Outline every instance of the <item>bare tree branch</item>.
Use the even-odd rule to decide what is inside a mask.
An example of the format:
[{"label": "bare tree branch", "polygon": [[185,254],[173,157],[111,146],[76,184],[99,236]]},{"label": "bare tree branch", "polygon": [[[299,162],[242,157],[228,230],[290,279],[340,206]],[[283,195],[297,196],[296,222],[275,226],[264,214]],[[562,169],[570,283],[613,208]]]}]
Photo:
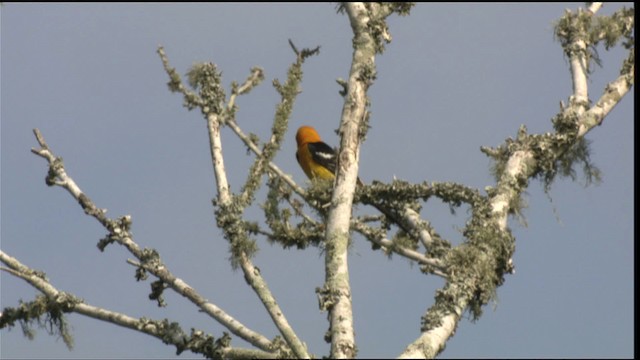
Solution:
[{"label": "bare tree branch", "polygon": [[[245,207],[249,205],[258,186],[258,181],[275,153],[284,130],[274,130],[274,137],[263,149],[258,156],[242,193],[235,197],[231,192],[227,178],[222,149],[221,127],[233,121],[235,96],[225,105],[225,96],[220,84],[220,75],[213,64],[200,64],[192,68],[188,73],[192,87],[201,89],[192,106],[200,108],[207,121],[211,156],[216,180],[217,197],[215,204],[219,207],[216,213],[217,219],[231,245],[232,264],[240,266],[247,281],[261,301],[295,356],[299,358],[309,358],[306,347],[299,339],[291,327],[257,268],[249,258],[256,252],[255,242],[249,239],[247,229],[242,223],[241,214]],[[181,85],[180,77],[173,76],[164,52],[158,49],[164,65],[171,78],[175,88],[185,96],[185,102],[189,101],[189,92]],[[247,84],[255,84],[262,73],[254,69],[253,73],[241,88],[235,88],[234,94],[241,94],[241,90]],[[288,113],[276,118],[275,124],[284,122],[285,130]],[[299,78],[293,77],[288,87],[296,89]],[[299,58],[294,67],[300,67],[303,61]],[[284,102],[292,102],[293,98],[287,98]],[[290,106],[286,106],[284,111],[290,111]],[[247,144],[256,145],[250,139]]]},{"label": "bare tree branch", "polygon": [[98,209],[87,195],[83,193],[78,186],[66,172],[60,158],[55,156],[51,151],[39,130],[35,128],[34,133],[41,147],[40,149],[31,149],[32,152],[46,159],[49,163],[49,172],[46,183],[60,186],[67,190],[80,204],[88,215],[94,216],[110,233],[100,244],[102,250],[110,242],[116,242],[126,247],[141,263],[143,268],[157,277],[175,291],[188,299],[210,316],[227,328],[234,334],[262,350],[268,351],[272,349],[272,342],[260,334],[250,329],[225,312],[214,304],[209,302],[194,289],[181,279],[174,276],[166,265],[162,263],[155,250],[142,249],[133,241],[133,237],[129,231],[131,224],[131,217],[127,215],[117,220],[113,220],[106,217],[105,209]]},{"label": "bare tree branch", "polygon": [[[185,350],[202,354],[209,358],[236,355],[243,357],[275,358],[276,354],[266,351],[250,350],[230,347],[224,336],[216,341],[212,336],[206,335],[201,331],[192,330],[190,335],[185,334],[177,323],[166,320],[154,320],[146,318],[134,318],[124,314],[87,304],[75,296],[57,289],[39,272],[28,267],[9,255],[0,250],[0,261],[10,267],[1,269],[26,281],[41,292],[50,300],[47,304],[53,308],[62,308],[64,312],[72,312],[110,323],[155,337],[165,343],[176,346],[178,355]],[[4,313],[0,317],[1,329],[16,320],[10,319],[12,310],[5,309]],[[60,334],[64,337],[68,335]]]},{"label": "bare tree branch", "polygon": [[386,238],[381,234],[377,233],[359,221],[354,221],[352,227],[357,231],[361,233],[374,243],[388,250],[398,254],[411,260],[417,261],[419,264],[431,266],[437,268],[432,272],[440,277],[447,278],[446,274],[441,270],[444,266],[441,260],[437,259],[429,258],[418,252],[398,245]]},{"label": "bare tree branch", "polygon": [[331,299],[322,299],[320,303],[329,304],[326,308],[329,312],[331,352],[330,358],[354,358],[356,353],[355,337],[347,252],[350,235],[349,230],[353,200],[357,179],[359,151],[359,128],[364,125],[364,117],[367,100],[366,91],[375,74],[374,59],[376,51],[373,39],[367,30],[369,15],[364,3],[343,3],[352,26],[354,49],[340,127],[341,140],[335,182],[325,237],[326,250],[325,259],[325,282],[322,295]]},{"label": "bare tree branch", "polygon": [[[472,206],[474,213],[464,233],[468,240],[460,246],[453,249],[447,257],[449,268],[447,285],[436,294],[436,302],[423,317],[422,334],[400,354],[399,358],[430,358],[440,353],[448,340],[453,334],[464,311],[468,309],[476,319],[481,312],[481,307],[492,297],[496,287],[502,284],[504,275],[513,271],[511,258],[515,245],[507,227],[508,214],[516,213],[521,203],[520,199],[531,178],[542,176],[547,185],[556,173],[559,162],[564,161],[569,168],[577,161],[586,161],[584,157],[572,155],[571,150],[580,145],[583,135],[599,123],[629,90],[633,83],[634,68],[632,62],[626,60],[620,77],[608,85],[602,98],[590,110],[588,95],[589,54],[590,39],[595,38],[589,36],[591,17],[602,5],[594,2],[587,12],[579,11],[575,15],[568,11],[556,29],[556,34],[560,39],[564,50],[570,60],[570,72],[573,83],[573,93],[570,98],[569,107],[561,109],[561,113],[554,118],[555,134],[529,135],[523,125],[519,131],[517,139],[510,139],[497,149],[481,148],[486,153],[497,161],[496,186],[487,188],[486,204],[481,201]],[[490,283],[482,280],[488,275],[494,276]],[[629,59],[633,59],[633,48],[631,48]],[[483,230],[473,224],[482,224]],[[621,20],[630,23],[634,21]],[[465,266],[458,267],[457,263]]]},{"label": "bare tree branch", "polygon": [[596,126],[601,124],[604,119],[630,90],[634,83],[635,74],[633,62],[629,62],[629,67],[623,70],[623,74],[606,86],[603,94],[598,101],[579,119],[578,137],[583,137],[588,132]]}]

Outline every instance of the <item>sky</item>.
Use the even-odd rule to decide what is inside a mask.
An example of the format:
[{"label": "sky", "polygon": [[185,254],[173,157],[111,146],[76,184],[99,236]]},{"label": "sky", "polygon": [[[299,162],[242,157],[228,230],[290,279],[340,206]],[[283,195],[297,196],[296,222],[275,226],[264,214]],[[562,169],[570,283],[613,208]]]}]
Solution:
[{"label": "sky", "polygon": [[[1,15],[1,188],[1,249],[32,268],[45,271],[53,286],[83,298],[87,303],[133,316],[178,321],[187,332],[192,327],[220,337],[224,329],[180,296],[166,290],[167,307],[159,308],[147,298],[150,281],[137,283],[127,250],[114,244],[101,253],[95,245],[107,232],[61,188],[45,186],[46,162],[29,151],[37,145],[31,129],[39,128],[54,153],[64,158],[66,170],[88,196],[111,217],[132,215],[134,240],[142,247],[155,247],[170,270],[238,320],[271,339],[278,333],[240,271],[230,268],[227,242],[215,225],[211,200],[216,194],[205,123],[198,111],[187,112],[179,95],[168,92],[167,78],[155,50],[162,44],[172,65],[183,75],[194,62],[214,62],[222,72],[224,85],[245,80],[254,65],[265,69],[264,84],[238,99],[237,121],[243,130],[267,138],[279,98],[271,84],[274,79],[285,80],[287,67],[295,60],[287,39],[301,48],[321,46],[320,54],[306,61],[301,93],[296,100],[287,137],[274,162],[304,187],[309,184],[294,159],[294,131],[301,125],[314,125],[327,143],[336,146],[342,103],[336,79],[348,77],[351,54],[351,31],[347,17],[336,13],[335,4],[2,4]],[[388,21],[393,41],[376,60],[378,76],[371,89],[371,128],[361,149],[360,176],[364,181],[455,181],[480,189],[493,184],[489,160],[479,146],[498,146],[524,123],[532,134],[552,131],[551,119],[572,93],[568,62],[553,35],[553,24],[567,8],[575,10],[579,3],[527,4],[419,4],[408,17],[392,16]],[[558,179],[546,195],[539,180],[531,180],[526,195],[525,223],[511,218],[509,225],[516,238],[515,271],[498,290],[497,301],[484,307],[484,315],[475,323],[465,316],[441,358],[524,357],[633,357],[634,340],[634,154],[634,100],[631,92],[587,138],[592,142],[592,160],[604,174],[602,183],[585,187],[584,179]],[[349,256],[357,347],[359,357],[394,357],[419,336],[420,318],[433,303],[434,291],[444,285],[441,279],[421,274],[418,267],[399,257],[389,259],[357,235]],[[324,259],[320,249],[284,250],[257,237],[260,250],[254,260],[295,331],[317,357],[328,354],[326,313],[319,311],[315,289],[324,282]],[[76,345],[70,352],[60,340],[39,329],[34,340],[25,339],[19,327],[0,331],[1,358],[201,358],[192,352],[176,356],[175,350],[152,337],[75,314],[68,315]],[[447,239],[458,245],[469,210],[463,207],[452,214],[449,207],[433,199],[420,212]],[[229,129],[223,129],[223,148],[232,190],[238,191],[253,158]],[[600,50],[603,68],[596,68],[589,82],[591,100],[597,100],[607,83],[616,77],[625,52]],[[0,272],[0,309],[33,299],[37,291],[22,280]],[[610,14],[623,5],[608,2],[600,13]],[[245,213],[251,219],[262,219],[257,205]],[[372,214],[376,211],[361,205],[356,211]],[[234,336],[232,346],[249,346]]]}]

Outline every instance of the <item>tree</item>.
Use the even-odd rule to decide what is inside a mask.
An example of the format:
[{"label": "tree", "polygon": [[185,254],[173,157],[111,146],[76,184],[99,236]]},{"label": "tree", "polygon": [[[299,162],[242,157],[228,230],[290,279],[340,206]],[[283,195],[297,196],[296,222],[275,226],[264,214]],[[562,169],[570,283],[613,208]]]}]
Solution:
[{"label": "tree", "polygon": [[[296,59],[285,82],[275,87],[283,98],[276,112],[272,141],[261,143],[255,137],[245,136],[234,117],[236,97],[255,86],[262,76],[262,70],[254,68],[245,84],[233,87],[228,99],[221,85],[218,70],[209,62],[193,66],[189,73],[189,81],[199,93],[188,91],[161,51],[165,66],[171,77],[170,88],[184,94],[187,107],[200,109],[207,119],[217,184],[216,218],[230,244],[232,263],[241,269],[264,304],[274,304],[251,259],[256,247],[252,234],[266,234],[273,241],[288,247],[323,246],[328,271],[325,286],[317,290],[321,305],[331,315],[332,356],[354,356],[353,328],[350,322],[350,283],[346,281],[349,226],[368,237],[375,246],[419,262],[422,272],[439,274],[447,283],[436,295],[436,301],[423,317],[421,337],[405,350],[405,355],[416,355],[414,345],[427,350],[419,355],[433,356],[441,350],[445,342],[431,343],[432,347],[422,347],[435,336],[446,340],[451,336],[465,308],[475,320],[494,297],[496,288],[512,268],[511,261],[515,245],[506,220],[509,213],[518,214],[522,207],[521,196],[532,178],[540,178],[548,189],[557,174],[574,175],[574,166],[583,164],[588,179],[597,174],[591,165],[584,135],[601,121],[633,84],[633,45],[631,35],[633,12],[621,11],[614,16],[595,20],[587,12],[567,13],[556,26],[556,33],[566,52],[573,76],[573,96],[554,119],[554,132],[532,136],[522,126],[516,139],[509,139],[501,146],[482,149],[495,160],[496,186],[478,190],[456,183],[431,182],[414,185],[401,181],[389,183],[376,182],[358,193],[354,191],[360,144],[369,120],[367,90],[375,81],[374,57],[384,49],[385,40],[390,39],[385,18],[393,10],[405,13],[408,9],[349,5],[345,9],[353,27],[356,47],[350,75],[344,86],[349,106],[345,106],[340,129],[343,174],[338,176],[334,190],[320,184],[304,189],[278,170],[272,160],[284,136],[293,101],[298,92],[302,63],[313,51],[296,49]],[[99,242],[101,249],[114,242],[122,244],[138,259],[130,262],[138,268],[137,275],[141,279],[150,272],[160,280],[154,282],[152,295],[161,305],[163,291],[168,286],[200,306],[202,310],[225,324],[230,331],[264,351],[271,351],[275,346],[286,355],[305,356],[307,351],[284,321],[277,324],[286,342],[274,342],[245,327],[237,327],[183,283],[173,278],[168,265],[159,267],[157,253],[132,242],[130,217],[109,218],[87,198],[82,196],[61,170],[61,163],[47,148],[43,139],[39,137],[41,148],[34,150],[52,164],[48,184],[64,181],[67,188],[89,214],[97,218],[110,234]],[[118,324],[138,328],[178,347],[212,355],[218,351],[229,356],[244,354],[237,348],[229,348],[227,336],[216,336],[217,341],[201,332],[180,333],[173,322],[122,318]],[[587,73],[575,69],[589,69],[590,60],[599,60],[590,46],[604,40],[607,48],[622,38],[630,51],[619,76],[593,106],[587,102]],[[455,208],[467,204],[472,214],[462,231],[467,241],[457,246],[438,235],[428,223],[418,219],[417,200],[439,199]],[[258,157],[244,186],[232,195],[221,160],[220,129],[224,125],[232,129]],[[406,226],[414,226],[418,232],[411,237],[401,233],[391,241],[377,228],[350,216],[353,196],[365,205],[381,201],[400,217]],[[269,231],[241,216],[256,194],[260,178],[259,174],[270,174],[270,190],[265,207]],[[302,208],[291,190],[304,197],[319,214],[297,223],[288,223],[289,215]],[[89,314],[91,310],[71,296],[65,307],[54,308]],[[12,274],[19,275],[21,270],[7,255],[2,258]],[[291,210],[280,210],[278,202],[290,201]],[[271,317],[279,319],[280,309],[270,306]],[[426,247],[426,253],[415,253],[420,243]],[[369,14],[369,25],[363,23],[362,12]],[[262,353],[249,352],[249,356],[266,356]],[[2,319],[11,319],[5,310]],[[334,208],[327,213],[327,202]],[[29,278],[38,282],[36,274]],[[32,304],[42,306],[42,300]],[[591,5],[594,13],[598,5]]]}]

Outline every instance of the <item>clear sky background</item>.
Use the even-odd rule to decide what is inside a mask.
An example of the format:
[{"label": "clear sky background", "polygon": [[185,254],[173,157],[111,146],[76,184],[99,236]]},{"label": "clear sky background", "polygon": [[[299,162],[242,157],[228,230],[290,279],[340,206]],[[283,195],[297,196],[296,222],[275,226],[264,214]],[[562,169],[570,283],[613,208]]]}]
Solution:
[{"label": "clear sky background", "polygon": [[[135,239],[142,247],[156,248],[171,271],[240,321],[271,338],[278,333],[241,273],[230,268],[226,241],[216,227],[211,204],[215,191],[205,123],[198,111],[186,112],[180,96],[169,92],[156,48],[163,45],[172,64],[183,75],[194,62],[209,61],[220,66],[226,88],[232,80],[244,81],[253,65],[265,68],[266,81],[239,101],[238,122],[245,131],[267,138],[278,97],[270,82],[275,78],[283,81],[294,56],[286,40],[291,38],[299,48],[321,46],[321,53],[305,63],[302,92],[296,101],[288,135],[275,162],[302,185],[307,181],[294,158],[294,131],[302,124],[314,125],[329,144],[335,145],[342,104],[335,78],[348,76],[352,46],[347,16],[336,14],[335,4],[3,4],[1,12],[1,249],[32,268],[44,270],[54,286],[83,298],[87,303],[135,316],[178,321],[187,332],[193,327],[219,337],[224,330],[183,298],[167,290],[168,308],[159,308],[147,299],[150,281],[136,283],[133,268],[125,262],[133,256],[115,244],[101,254],[95,245],[107,232],[62,189],[45,186],[46,162],[29,151],[37,145],[31,130],[38,127],[55,153],[64,158],[66,169],[88,196],[111,217],[131,214]],[[482,189],[493,182],[488,158],[479,151],[480,146],[497,146],[515,135],[523,122],[533,134],[552,130],[550,120],[572,92],[568,63],[553,36],[553,24],[567,8],[575,10],[580,4],[419,4],[408,17],[388,19],[393,41],[377,59],[378,79],[370,90],[372,105],[371,129],[361,151],[360,175],[363,180],[454,181]],[[532,181],[527,192],[526,227],[513,219],[509,222],[518,243],[514,259],[516,271],[498,291],[498,303],[488,305],[478,323],[464,318],[441,357],[629,357],[633,355],[634,222],[634,99],[630,93],[587,138],[592,141],[592,160],[604,172],[602,184],[583,188],[584,180],[558,179],[547,197],[539,181]],[[350,257],[357,345],[361,357],[394,357],[419,335],[420,319],[444,281],[421,273],[401,257],[387,258],[357,236]],[[321,339],[327,329],[326,314],[319,311],[314,289],[324,282],[324,260],[319,249],[283,250],[258,238],[260,250],[255,261],[293,327],[315,356],[328,355],[328,345]],[[76,347],[69,353],[62,341],[39,330],[33,342],[23,337],[20,327],[0,332],[2,358],[176,358],[174,349],[149,336],[77,315],[69,315]],[[434,199],[421,212],[443,236],[457,244],[468,213],[464,207],[452,215],[447,206]],[[237,191],[253,158],[229,129],[223,130],[223,145],[233,191]],[[617,76],[624,52],[598,49],[605,68],[597,68],[589,82],[591,100],[598,99],[605,84]],[[0,307],[16,306],[19,299],[31,300],[36,292],[27,283],[2,272]],[[622,5],[608,3],[600,12],[610,14]],[[261,220],[261,211],[254,208],[247,213],[250,218]],[[361,213],[375,213],[374,209],[358,206]],[[177,358],[201,358],[190,352]],[[247,346],[234,336],[233,346]]]}]

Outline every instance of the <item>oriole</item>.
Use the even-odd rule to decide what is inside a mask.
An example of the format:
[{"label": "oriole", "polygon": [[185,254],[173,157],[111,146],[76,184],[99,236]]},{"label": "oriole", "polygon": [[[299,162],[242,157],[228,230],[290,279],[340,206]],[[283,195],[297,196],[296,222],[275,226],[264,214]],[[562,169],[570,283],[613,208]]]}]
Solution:
[{"label": "oriole", "polygon": [[301,167],[309,179],[316,179],[333,180],[335,176],[336,164],[336,154],[333,148],[323,142],[315,129],[309,126],[303,126],[298,129],[296,135],[297,147],[296,158]]}]

